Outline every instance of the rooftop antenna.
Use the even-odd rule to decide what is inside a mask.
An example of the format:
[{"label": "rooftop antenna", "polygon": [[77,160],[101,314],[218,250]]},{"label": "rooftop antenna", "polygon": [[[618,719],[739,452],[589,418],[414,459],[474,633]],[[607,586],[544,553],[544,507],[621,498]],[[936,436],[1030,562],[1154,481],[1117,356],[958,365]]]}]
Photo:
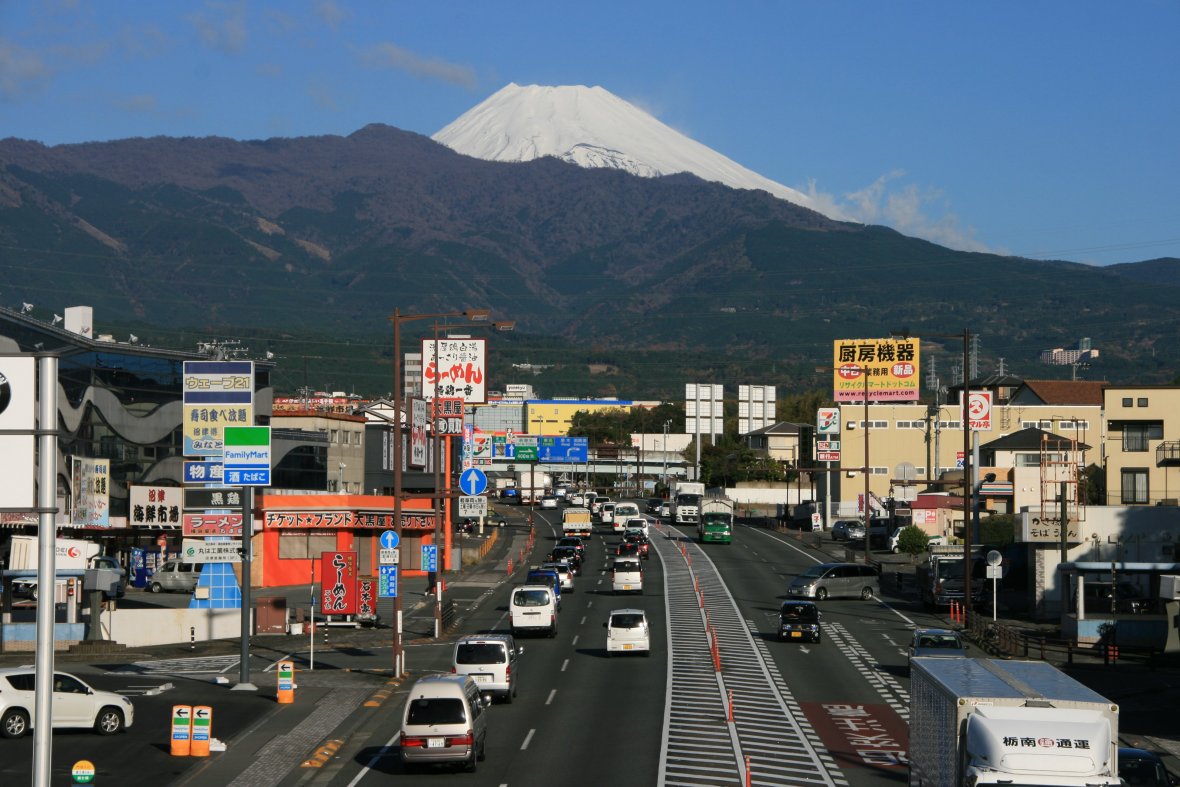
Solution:
[{"label": "rooftop antenna", "polygon": [[21,313],[26,314],[30,313],[34,309],[34,305],[30,303],[24,302],[22,304]]},{"label": "rooftop antenna", "polygon": [[63,316],[54,313],[52,320],[52,324],[56,326],[56,325],[60,324],[63,320]]}]

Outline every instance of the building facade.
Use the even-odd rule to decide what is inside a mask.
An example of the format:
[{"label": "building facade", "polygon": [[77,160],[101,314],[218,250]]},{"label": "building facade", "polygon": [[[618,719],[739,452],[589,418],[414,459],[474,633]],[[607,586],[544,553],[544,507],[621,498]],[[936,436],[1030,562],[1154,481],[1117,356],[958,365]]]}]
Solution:
[{"label": "building facade", "polygon": [[1101,444],[1106,486],[1106,504],[1111,505],[1163,505],[1176,506],[1180,500],[1180,386],[1111,386],[1105,390],[1104,407],[1106,425]]}]

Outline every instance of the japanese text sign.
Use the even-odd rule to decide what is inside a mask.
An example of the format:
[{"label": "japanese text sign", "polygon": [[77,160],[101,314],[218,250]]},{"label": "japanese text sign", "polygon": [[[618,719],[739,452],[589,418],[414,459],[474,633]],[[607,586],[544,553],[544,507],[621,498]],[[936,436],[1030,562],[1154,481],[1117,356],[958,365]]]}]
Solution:
[{"label": "japanese text sign", "polygon": [[136,527],[179,524],[183,505],[183,489],[178,487],[130,485],[129,525]]},{"label": "japanese text sign", "polygon": [[486,401],[486,340],[478,338],[449,338],[445,339],[426,339],[422,340],[423,395],[429,399],[436,397],[449,397],[462,399],[465,403],[482,403]]},{"label": "japanese text sign", "polygon": [[324,614],[331,615],[351,615],[357,613],[357,556],[355,552],[324,552],[321,556],[321,607]]},{"label": "japanese text sign", "polygon": [[227,426],[248,426],[253,424],[254,364],[249,361],[186,361],[184,365],[182,398],[183,408],[183,452],[185,456],[209,456],[220,455],[222,451],[222,427]]},{"label": "japanese text sign", "polygon": [[863,402],[867,393],[869,399],[886,402],[915,401],[919,398],[919,340],[914,338],[901,339],[864,339],[838,340],[834,342],[833,373],[834,400],[838,403]]}]

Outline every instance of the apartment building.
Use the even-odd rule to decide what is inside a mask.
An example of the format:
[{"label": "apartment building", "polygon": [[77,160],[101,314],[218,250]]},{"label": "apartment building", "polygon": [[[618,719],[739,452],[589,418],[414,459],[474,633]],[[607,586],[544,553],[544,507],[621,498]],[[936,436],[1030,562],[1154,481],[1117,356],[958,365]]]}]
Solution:
[{"label": "apartment building", "polygon": [[1180,497],[1180,386],[1111,386],[1104,391],[1104,409],[1106,425],[1101,444],[1106,486],[1106,504],[1111,505],[1176,505]]}]

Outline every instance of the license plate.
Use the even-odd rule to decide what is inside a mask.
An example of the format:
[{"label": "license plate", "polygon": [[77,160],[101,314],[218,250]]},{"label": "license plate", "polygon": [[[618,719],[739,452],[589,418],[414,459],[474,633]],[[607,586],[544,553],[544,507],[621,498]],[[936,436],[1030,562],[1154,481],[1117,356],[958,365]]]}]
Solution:
[{"label": "license plate", "polygon": [[446,742],[445,738],[439,737],[431,737],[427,739],[427,748],[443,748],[446,746]]},{"label": "license plate", "polygon": [[629,643],[623,645],[623,649],[625,650],[629,650],[633,649],[633,645]]},{"label": "license plate", "polygon": [[625,584],[623,587],[623,590],[631,590],[633,586]]},{"label": "license plate", "polygon": [[802,636],[801,632],[797,631],[793,631],[789,633],[792,638],[799,638]]},{"label": "license plate", "polygon": [[472,676],[476,683],[488,683],[492,681],[492,675],[486,674],[473,674]]}]

